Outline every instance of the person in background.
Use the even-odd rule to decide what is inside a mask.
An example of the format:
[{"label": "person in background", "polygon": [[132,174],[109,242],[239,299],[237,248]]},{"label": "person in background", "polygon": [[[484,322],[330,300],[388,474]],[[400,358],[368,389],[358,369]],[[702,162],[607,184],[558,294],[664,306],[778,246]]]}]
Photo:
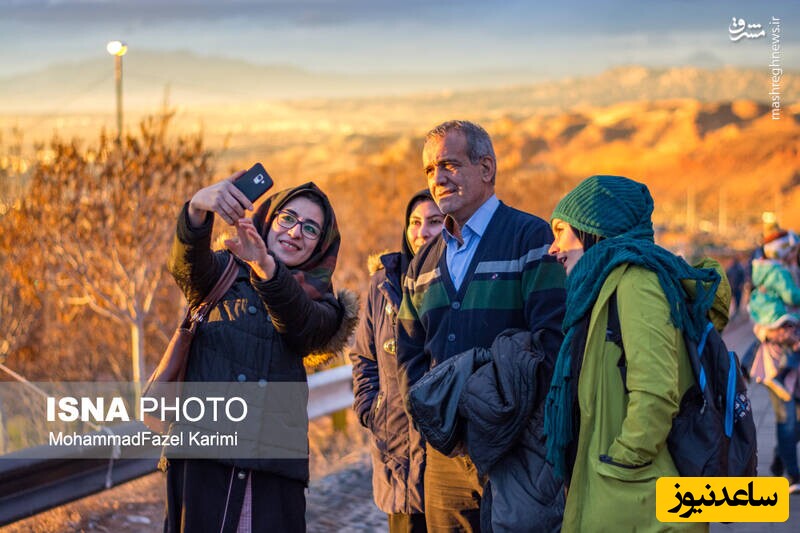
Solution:
[{"label": "person in background", "polygon": [[755,323],[753,330],[760,344],[755,348],[754,357],[749,369],[749,376],[768,388],[776,420],[777,446],[776,453],[770,469],[774,476],[780,476],[785,472],[790,481],[790,493],[800,492],[800,469],[797,456],[797,443],[800,439],[800,352],[800,336],[797,331],[800,318],[796,310],[800,303],[800,290],[790,270],[790,264],[796,260],[800,240],[795,233],[775,228],[771,234],[765,235],[762,248],[764,257],[752,261],[752,280],[753,286],[748,307],[751,320]]},{"label": "person in background", "polygon": [[356,344],[350,355],[353,366],[354,394],[354,408],[360,423],[372,433],[373,495],[376,506],[388,515],[389,532],[393,533],[410,532],[417,533],[427,531],[424,510],[423,476],[425,465],[425,448],[423,440],[406,413],[399,387],[396,351],[396,319],[401,300],[406,270],[411,259],[428,242],[441,233],[443,218],[429,191],[423,190],[413,196],[406,207],[405,222],[400,251],[370,257],[368,263],[371,277],[368,296],[356,335]]},{"label": "person in background", "polygon": [[[340,351],[356,324],[358,300],[342,291],[338,298],[334,295],[331,280],[339,252],[340,237],[334,212],[325,194],[312,182],[269,195],[250,220],[244,213],[254,206],[233,183],[239,173],[198,191],[180,210],[168,268],[190,304],[196,305],[216,283],[233,253],[238,271],[237,279],[198,328],[188,359],[186,382],[214,382],[295,383],[306,391],[298,396],[307,397],[306,372],[302,359],[311,352]],[[310,478],[307,445],[303,456],[283,458],[170,459],[167,469],[167,511],[165,532],[197,531],[234,532],[267,531],[305,532],[305,489]],[[237,237],[225,241],[226,250],[212,251],[211,240],[215,214],[236,227]],[[263,420],[264,412],[282,407],[252,404],[248,406],[248,420]],[[284,420],[288,429],[308,432],[307,416]],[[274,443],[275,427],[263,427],[256,436]]]},{"label": "person in background", "polygon": [[726,270],[726,275],[731,286],[733,305],[732,319],[739,315],[738,314],[740,309],[745,282],[746,274],[745,269],[738,259],[738,256],[734,255],[731,259],[728,267]]},{"label": "person in background", "polygon": [[[698,339],[717,295],[721,277],[715,269],[694,269],[681,258],[655,244],[651,216],[655,205],[646,185],[619,176],[593,176],[584,180],[557,204],[550,222],[555,238],[550,249],[567,273],[567,299],[564,323],[565,339],[560,351],[545,406],[545,430],[549,460],[568,485],[563,525],[564,532],[605,531],[708,531],[708,523],[669,524],[668,528],[655,517],[656,480],[660,477],[679,475],[665,442],[684,393],[695,381],[680,329]],[[618,365],[622,350],[608,335],[610,318],[616,310],[627,363],[626,387]],[[693,306],[686,306],[683,282],[689,282],[696,290]],[[727,316],[729,300],[721,306]]]},{"label": "person in background", "polygon": [[[408,402],[408,390],[433,367],[454,356],[475,347],[489,348],[500,334],[509,328],[522,328],[540,336],[548,357],[542,362],[541,383],[537,385],[537,401],[542,401],[546,393],[554,358],[562,339],[560,328],[564,307],[564,272],[547,253],[553,236],[546,222],[534,216],[509,207],[500,202],[494,192],[497,164],[491,140],[484,128],[467,121],[448,121],[434,128],[426,135],[422,158],[430,192],[445,217],[443,232],[417,253],[409,266],[398,319],[397,348],[401,392]],[[429,531],[480,531],[480,508],[484,482],[467,453],[449,457],[428,446],[424,479],[425,513]]]}]

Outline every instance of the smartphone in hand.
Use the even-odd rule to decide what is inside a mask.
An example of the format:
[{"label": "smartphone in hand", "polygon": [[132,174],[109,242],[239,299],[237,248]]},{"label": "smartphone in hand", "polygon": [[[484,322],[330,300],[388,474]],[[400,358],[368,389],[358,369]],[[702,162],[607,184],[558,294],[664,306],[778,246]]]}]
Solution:
[{"label": "smartphone in hand", "polygon": [[236,187],[241,190],[250,201],[254,202],[272,187],[273,181],[265,169],[260,163],[256,163],[252,168],[233,182]]}]

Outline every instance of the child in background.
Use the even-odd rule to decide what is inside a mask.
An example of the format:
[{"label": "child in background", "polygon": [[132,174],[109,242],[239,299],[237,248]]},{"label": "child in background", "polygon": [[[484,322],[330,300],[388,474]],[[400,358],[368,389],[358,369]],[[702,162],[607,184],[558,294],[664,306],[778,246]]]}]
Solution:
[{"label": "child in background", "polygon": [[800,470],[797,457],[797,444],[800,434],[798,406],[800,402],[800,373],[798,369],[800,343],[796,327],[800,321],[795,309],[800,303],[800,289],[789,268],[789,262],[795,260],[800,240],[795,233],[777,229],[764,237],[764,257],[752,261],[752,279],[753,287],[748,308],[751,318],[755,323],[754,332],[761,344],[758,348],[750,372],[751,377],[768,388],[776,420],[777,445],[776,456],[770,468],[771,473],[776,476],[786,473],[790,483],[790,493],[800,492]]},{"label": "child in background", "polygon": [[800,317],[795,312],[795,308],[800,305],[800,288],[795,281],[789,268],[787,262],[795,257],[800,240],[795,233],[778,229],[765,237],[763,246],[764,258],[753,260],[753,290],[748,307],[751,318],[755,323],[754,332],[757,338],[764,344],[771,344],[773,349],[760,349],[757,355],[750,373],[758,382],[764,384],[783,401],[789,401],[795,386],[786,387],[786,380],[792,372],[797,370],[800,354],[796,353],[800,346],[800,342],[796,330]]}]

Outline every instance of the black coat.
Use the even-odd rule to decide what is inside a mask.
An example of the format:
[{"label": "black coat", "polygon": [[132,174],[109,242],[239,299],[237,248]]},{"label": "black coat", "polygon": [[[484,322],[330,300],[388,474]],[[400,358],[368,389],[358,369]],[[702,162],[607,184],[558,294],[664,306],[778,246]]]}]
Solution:
[{"label": "black coat", "polygon": [[[262,235],[280,206],[299,195],[309,194],[321,200],[326,226],[311,256],[293,272],[277,260],[275,274],[266,282],[253,275],[245,263],[239,263],[238,278],[198,328],[193,340],[183,393],[198,387],[230,391],[222,397],[247,392],[247,419],[221,429],[242,431],[243,435],[234,451],[224,447],[205,459],[171,459],[167,472],[167,531],[236,531],[246,496],[251,496],[252,530],[305,531],[305,487],[309,479],[308,452],[307,378],[302,358],[311,354],[320,362],[330,357],[324,353],[340,351],[355,326],[358,299],[343,290],[336,299],[330,284],[340,240],[333,211],[325,195],[312,183],[279,192],[263,201],[253,220]],[[188,220],[186,204],[180,214],[168,267],[190,304],[198,304],[219,279],[230,256],[228,251],[211,252],[213,217],[209,212],[202,226],[192,227]]]},{"label": "black coat", "polygon": [[[240,467],[269,472],[308,483],[307,429],[307,379],[302,357],[311,351],[323,347],[334,335],[341,321],[342,309],[337,299],[331,295],[322,300],[314,300],[309,297],[284,265],[277,261],[275,274],[268,282],[251,277],[248,267],[241,263],[237,279],[198,329],[192,344],[186,382],[293,382],[299,384],[293,390],[303,404],[291,406],[284,418],[289,418],[283,430],[292,433],[293,442],[303,442],[302,458],[269,458],[244,459],[224,458],[223,462]],[[185,207],[179,219],[168,268],[190,303],[198,302],[210,289],[220,276],[229,257],[228,251],[212,252],[210,246],[212,219],[196,229],[189,226]],[[254,432],[268,438],[276,429],[265,424],[262,412],[273,411],[275,406],[249,405],[247,422],[264,424]]]}]

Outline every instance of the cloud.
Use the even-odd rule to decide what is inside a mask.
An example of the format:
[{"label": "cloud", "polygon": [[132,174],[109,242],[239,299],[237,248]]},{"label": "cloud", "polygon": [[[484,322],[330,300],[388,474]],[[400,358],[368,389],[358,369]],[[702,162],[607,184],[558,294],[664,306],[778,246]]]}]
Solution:
[{"label": "cloud", "polygon": [[266,24],[290,23],[303,26],[334,25],[352,21],[388,21],[436,14],[458,4],[460,10],[480,6],[480,2],[472,0],[466,2],[415,0],[394,1],[386,0],[230,0],[226,2],[214,0],[52,0],[0,0],[0,16],[6,19],[29,23],[70,24],[88,24],[99,25],[122,20],[135,21],[141,24],[164,23],[179,21],[214,21],[232,18],[246,17]]},{"label": "cloud", "polygon": [[[121,38],[134,50],[174,51],[190,49],[196,54],[240,59],[259,64],[290,64],[317,71],[359,72],[413,70],[463,70],[493,66],[511,69],[526,69],[549,74],[596,72],[614,64],[635,62],[647,65],[679,64],[698,50],[706,50],[730,64],[753,64],[760,61],[758,46],[730,47],[727,28],[734,14],[753,22],[765,21],[773,14],[787,21],[800,19],[800,2],[777,1],[762,5],[735,0],[708,0],[702,3],[678,0],[644,4],[638,0],[566,0],[545,4],[521,0],[490,2],[481,0],[79,0],[0,0],[0,71],[5,74],[32,71],[50,64],[105,56],[105,42]],[[787,47],[800,42],[800,33],[786,31],[781,42]]]},{"label": "cloud", "polygon": [[426,28],[462,26],[465,32],[480,31],[489,24],[495,31],[506,30],[555,35],[558,28],[585,36],[638,31],[668,32],[681,31],[712,31],[717,26],[725,28],[732,16],[763,18],[773,14],[789,18],[800,15],[800,3],[783,0],[760,5],[742,0],[708,0],[702,3],[679,0],[645,3],[638,0],[610,0],[602,3],[589,0],[564,0],[546,5],[519,0],[491,3],[479,0],[229,0],[224,2],[217,0],[0,0],[0,19],[13,20],[30,24],[97,26],[126,22],[131,26],[160,24],[222,21],[239,18],[245,18],[264,27],[274,27],[288,24],[299,27],[320,27],[367,23],[387,26],[397,22],[413,21]]}]

